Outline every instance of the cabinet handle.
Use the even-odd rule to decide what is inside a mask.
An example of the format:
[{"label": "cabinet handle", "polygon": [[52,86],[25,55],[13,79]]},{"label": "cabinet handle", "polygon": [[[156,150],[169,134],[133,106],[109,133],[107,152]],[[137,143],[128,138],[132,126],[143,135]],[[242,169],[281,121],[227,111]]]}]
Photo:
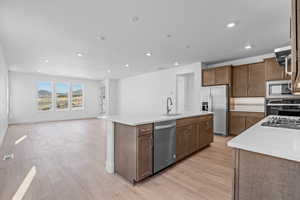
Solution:
[{"label": "cabinet handle", "polygon": [[288,62],[290,58],[291,60],[291,54],[287,56],[286,55],[285,62],[285,72],[286,74],[291,76],[292,74],[292,68],[291,71],[288,71]]}]

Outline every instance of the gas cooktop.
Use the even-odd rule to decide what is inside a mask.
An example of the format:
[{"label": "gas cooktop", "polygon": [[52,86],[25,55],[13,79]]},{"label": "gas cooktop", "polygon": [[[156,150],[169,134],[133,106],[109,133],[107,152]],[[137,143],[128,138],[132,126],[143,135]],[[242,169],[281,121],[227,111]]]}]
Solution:
[{"label": "gas cooktop", "polygon": [[263,126],[274,127],[282,128],[295,129],[299,129],[300,131],[300,117],[284,116],[270,116],[267,121],[262,123],[261,125]]}]

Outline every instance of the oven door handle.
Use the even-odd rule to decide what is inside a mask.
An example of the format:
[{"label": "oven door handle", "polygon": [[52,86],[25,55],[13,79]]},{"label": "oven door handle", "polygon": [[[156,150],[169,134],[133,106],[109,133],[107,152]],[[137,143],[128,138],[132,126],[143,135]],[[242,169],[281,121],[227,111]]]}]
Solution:
[{"label": "oven door handle", "polygon": [[268,103],[267,106],[300,106],[300,104],[276,104]]}]

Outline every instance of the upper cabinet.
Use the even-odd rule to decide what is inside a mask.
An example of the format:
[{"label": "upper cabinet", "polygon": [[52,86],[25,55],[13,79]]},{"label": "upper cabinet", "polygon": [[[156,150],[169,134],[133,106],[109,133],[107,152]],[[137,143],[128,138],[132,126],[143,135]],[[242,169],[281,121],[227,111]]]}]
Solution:
[{"label": "upper cabinet", "polygon": [[248,93],[247,94],[248,86],[248,65],[241,65],[243,66],[239,66],[233,67],[232,72],[232,96],[235,97],[247,97]]},{"label": "upper cabinet", "polygon": [[265,63],[263,62],[259,63],[251,64],[247,67],[249,67],[248,72],[248,85],[247,96],[254,97],[264,97],[266,93],[265,73]]},{"label": "upper cabinet", "polygon": [[266,85],[265,80],[265,64],[266,63],[263,62],[259,63],[252,64],[237,66],[233,67],[232,72],[232,96],[235,97],[264,97],[265,95],[265,89]]},{"label": "upper cabinet", "polygon": [[209,86],[220,85],[231,84],[231,66],[225,66],[223,67],[214,68],[204,69],[202,71],[202,86]]},{"label": "upper cabinet", "polygon": [[275,58],[268,58],[270,59],[265,59],[265,67],[266,73],[265,73],[267,82],[268,81],[279,80],[287,80],[291,78],[287,75],[286,75],[284,67],[280,66],[276,60]]},{"label": "upper cabinet", "polygon": [[298,0],[292,0],[291,15],[291,24],[290,22],[291,27],[290,28],[291,32],[290,36],[291,36],[292,56],[292,80],[294,84],[293,85],[293,92],[296,93],[300,93],[300,53],[299,49],[300,41],[300,35],[299,37],[300,31],[300,1]]}]

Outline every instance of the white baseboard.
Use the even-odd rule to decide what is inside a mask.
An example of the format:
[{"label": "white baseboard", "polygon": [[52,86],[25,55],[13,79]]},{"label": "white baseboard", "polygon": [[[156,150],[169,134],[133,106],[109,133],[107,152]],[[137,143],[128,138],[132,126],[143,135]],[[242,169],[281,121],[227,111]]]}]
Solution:
[{"label": "white baseboard", "polygon": [[111,174],[115,173],[114,172],[114,163],[113,163],[106,161],[106,171]]}]

